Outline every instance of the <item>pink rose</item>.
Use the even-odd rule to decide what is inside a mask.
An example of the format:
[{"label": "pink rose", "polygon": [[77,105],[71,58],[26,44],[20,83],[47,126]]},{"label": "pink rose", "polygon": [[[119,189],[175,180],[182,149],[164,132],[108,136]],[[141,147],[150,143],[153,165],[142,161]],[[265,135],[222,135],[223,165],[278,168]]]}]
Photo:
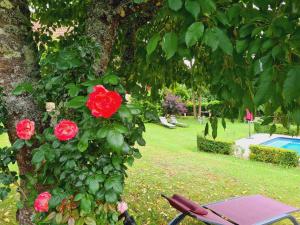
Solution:
[{"label": "pink rose", "polygon": [[34,135],[35,129],[35,123],[32,121],[28,119],[24,119],[17,123],[16,127],[16,131],[17,135],[20,139],[27,140],[32,139],[30,138]]},{"label": "pink rose", "polygon": [[58,140],[62,141],[66,141],[74,138],[77,134],[79,130],[77,124],[69,120],[62,120],[55,126],[54,133]]},{"label": "pink rose", "polygon": [[40,194],[39,194],[34,203],[34,207],[37,212],[48,212],[49,208],[48,204],[50,199],[51,199],[51,194],[48,192],[44,192]]},{"label": "pink rose", "polygon": [[128,206],[126,202],[119,202],[117,206],[117,209],[120,214],[122,214],[126,211],[128,210]]}]

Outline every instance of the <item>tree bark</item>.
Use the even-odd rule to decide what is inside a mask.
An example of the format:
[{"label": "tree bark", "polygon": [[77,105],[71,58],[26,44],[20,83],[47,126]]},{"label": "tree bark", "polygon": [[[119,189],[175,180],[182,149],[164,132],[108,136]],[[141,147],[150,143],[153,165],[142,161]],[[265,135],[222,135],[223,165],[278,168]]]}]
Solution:
[{"label": "tree bark", "polygon": [[198,117],[201,117],[202,111],[202,97],[203,96],[199,95],[198,100]]},{"label": "tree bark", "polygon": [[100,60],[95,66],[96,71],[100,76],[105,72],[109,64],[114,42],[115,42],[116,35],[119,23],[118,15],[115,15],[116,13],[114,4],[110,4],[105,1],[93,0],[89,7],[88,12],[88,16],[86,20],[86,34],[91,37],[100,44],[101,51],[100,56]]},{"label": "tree bark", "polygon": [[[16,123],[20,120],[26,118],[30,119],[36,122],[36,127],[39,127],[39,123],[41,118],[41,113],[30,96],[25,95],[17,96],[13,95],[12,92],[16,86],[24,81],[34,83],[35,81],[32,74],[37,74],[36,72],[38,68],[36,49],[32,37],[32,31],[30,23],[30,14],[26,0],[0,0],[0,85],[3,89],[4,97],[4,105],[7,111],[7,116],[5,126],[7,128],[10,141],[12,144],[17,138],[15,128]],[[31,149],[24,147],[17,155],[17,160],[20,176],[32,172],[31,157]],[[32,224],[30,218],[33,211],[32,207],[25,204],[24,208],[19,210],[17,214],[17,219],[20,225],[28,225]],[[20,181],[20,187],[25,195],[31,191],[25,188],[25,182],[22,178]],[[26,197],[21,194],[21,201],[24,201]]]},{"label": "tree bark", "polygon": [[195,119],[197,119],[197,115],[196,104],[196,100],[195,91],[192,91],[192,96],[193,110],[193,115]]}]

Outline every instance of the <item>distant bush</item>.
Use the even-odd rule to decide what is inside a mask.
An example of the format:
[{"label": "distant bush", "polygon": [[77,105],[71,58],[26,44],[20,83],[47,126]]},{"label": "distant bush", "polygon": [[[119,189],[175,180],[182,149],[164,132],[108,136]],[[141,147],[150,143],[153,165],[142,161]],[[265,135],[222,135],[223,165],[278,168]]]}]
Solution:
[{"label": "distant bush", "polygon": [[270,163],[281,165],[283,166],[294,167],[298,166],[299,162],[299,158],[298,154],[294,151],[278,148],[267,146],[255,145],[251,145],[250,148],[251,153],[250,154],[250,159],[252,160]]},{"label": "distant bush", "polygon": [[171,93],[168,93],[165,97],[162,106],[166,114],[173,115],[177,114],[181,114],[181,115],[187,112],[187,109],[185,105],[181,100],[179,96],[174,95]]},{"label": "distant bush", "polygon": [[208,139],[205,138],[199,135],[197,137],[197,148],[199,151],[203,151],[208,152],[221,154],[228,155],[232,154],[233,150],[233,143],[228,142],[216,141]]},{"label": "distant bush", "polygon": [[[296,126],[292,126],[288,129],[279,124],[277,126],[276,124],[276,129],[275,133],[277,134],[281,134],[295,136],[297,135],[297,130]],[[255,122],[254,125],[254,129],[256,133],[270,133],[270,130],[272,125],[261,125],[261,123],[259,122]]]}]

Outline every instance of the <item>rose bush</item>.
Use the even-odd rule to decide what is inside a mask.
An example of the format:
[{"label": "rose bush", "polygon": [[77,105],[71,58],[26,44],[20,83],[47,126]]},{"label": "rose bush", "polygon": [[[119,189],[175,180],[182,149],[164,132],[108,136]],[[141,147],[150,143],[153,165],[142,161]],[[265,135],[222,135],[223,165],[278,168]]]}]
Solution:
[{"label": "rose bush", "polygon": [[[8,163],[15,163],[17,154],[24,146],[31,149],[31,157],[32,173],[27,173],[22,178],[26,185],[28,192],[20,191],[22,195],[22,205],[28,208],[35,208],[36,210],[32,220],[35,225],[98,224],[116,224],[120,213],[117,206],[123,193],[127,168],[133,164],[134,160],[141,157],[137,144],[146,145],[142,135],[145,129],[141,116],[141,111],[139,107],[126,101],[125,96],[126,91],[120,78],[112,72],[104,74],[100,77],[95,73],[93,65],[99,57],[100,48],[91,38],[81,37],[71,38],[67,36],[57,44],[48,43],[40,63],[43,75],[36,87],[32,87],[32,95],[40,106],[46,105],[41,121],[22,122],[17,129],[21,135],[8,151],[2,151],[11,159]],[[10,172],[5,178],[9,185],[20,179],[15,172]],[[6,187],[0,187],[0,199],[5,199],[10,189]],[[8,168],[7,161],[0,161],[0,168]],[[34,131],[34,122],[39,124],[42,129]],[[50,193],[51,198],[43,193]],[[122,210],[126,209],[123,204]],[[48,108],[51,102],[51,109]]]}]

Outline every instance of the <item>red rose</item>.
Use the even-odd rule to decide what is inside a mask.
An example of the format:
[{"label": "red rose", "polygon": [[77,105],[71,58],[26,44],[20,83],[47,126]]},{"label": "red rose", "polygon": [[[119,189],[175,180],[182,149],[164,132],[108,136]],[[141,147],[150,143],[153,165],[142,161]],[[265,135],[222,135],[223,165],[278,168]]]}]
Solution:
[{"label": "red rose", "polygon": [[88,100],[86,104],[86,106],[90,109],[93,116],[98,117],[110,118],[113,114],[117,112],[121,105],[122,101],[120,94],[114,91],[109,91],[102,86],[102,85],[98,85],[94,87],[94,91],[93,92],[89,94]]},{"label": "red rose", "polygon": [[39,194],[34,203],[34,207],[37,212],[48,212],[49,208],[48,204],[50,199],[51,199],[51,194],[48,192],[44,192],[40,194]]},{"label": "red rose", "polygon": [[77,124],[69,120],[63,120],[55,126],[54,133],[58,140],[62,141],[66,141],[74,138],[77,134],[79,130]]},{"label": "red rose", "polygon": [[20,139],[27,140],[32,139],[30,138],[34,135],[35,129],[35,124],[34,122],[29,120],[30,119],[25,119],[18,122],[18,124],[16,126],[16,131],[17,135]]}]

